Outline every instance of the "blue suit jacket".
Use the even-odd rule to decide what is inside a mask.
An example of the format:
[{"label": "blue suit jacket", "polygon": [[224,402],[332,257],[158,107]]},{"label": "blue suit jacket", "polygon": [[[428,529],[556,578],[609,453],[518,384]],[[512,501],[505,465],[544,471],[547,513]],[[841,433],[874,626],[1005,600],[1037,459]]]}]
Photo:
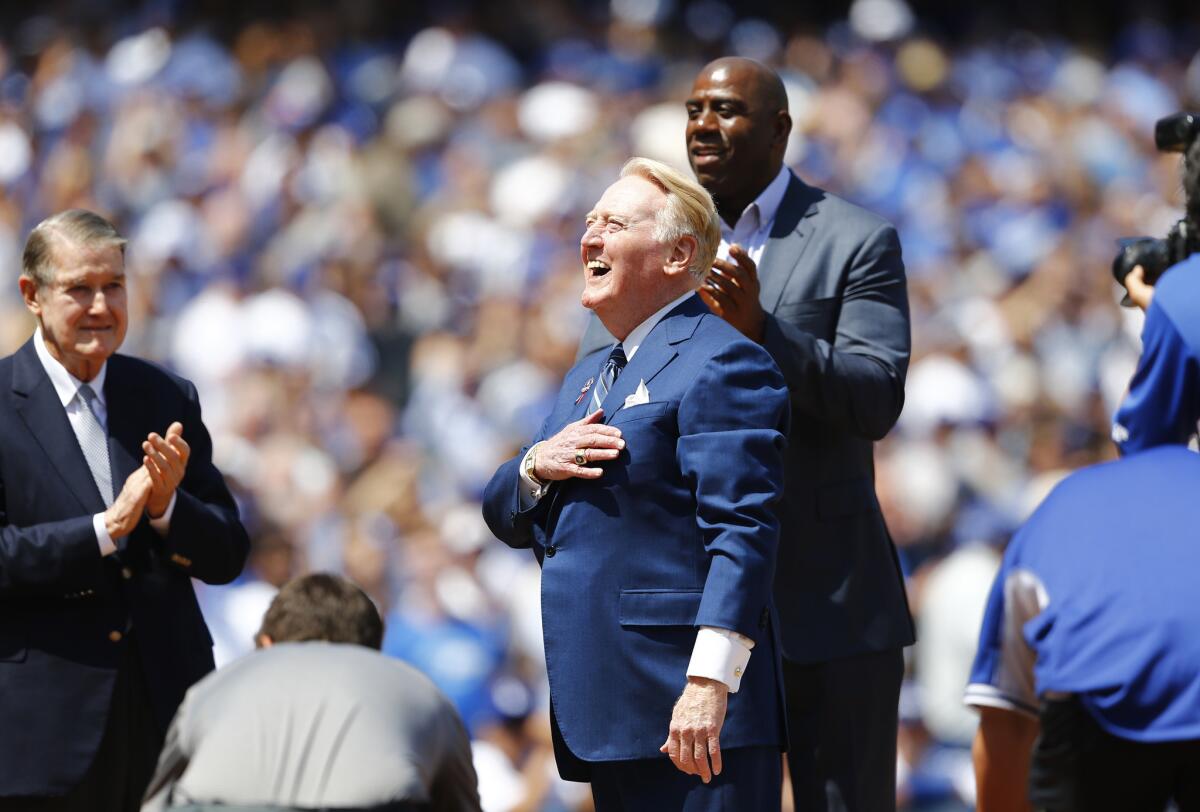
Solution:
[{"label": "blue suit jacket", "polygon": [[248,550],[248,541],[222,477],[211,462],[211,448],[193,385],[150,364],[121,355],[110,357],[105,385],[112,480],[117,491],[141,462],[141,443],[150,431],[164,432],[171,421],[180,420],[192,451],[166,538],[160,537],[144,520],[131,535],[118,541],[118,555],[101,558],[91,517],[105,508],[59,399],[29,341],[14,355],[0,360],[0,732],[0,795],[62,795],[80,781],[101,741],[129,620],[138,644],[157,721],[164,732],[187,687],[213,668],[210,637],[196,602],[190,577],[221,584],[238,576]]},{"label": "blue suit jacket", "polygon": [[[484,515],[495,535],[513,547],[532,547],[542,566],[542,619],[554,720],[572,754],[586,761],[660,758],[674,703],[682,691],[698,625],[732,629],[757,641],[739,692],[730,696],[721,746],[780,745],[784,739],[778,651],[772,626],[770,590],[779,529],[772,506],[782,493],[783,459],[788,408],[783,378],[769,355],[691,297],[666,316],[649,334],[604,401],[605,422],[620,428],[628,445],[597,480],[570,479],[555,484],[536,506],[522,513],[518,499],[519,465],[525,451],[499,468],[486,489]],[[584,357],[566,376],[554,408],[535,441],[551,436],[585,414],[588,397],[580,391],[598,375],[608,348]],[[650,403],[621,408],[643,380],[650,393]]]},{"label": "blue suit jacket", "polygon": [[[779,208],[759,268],[760,302],[767,315],[763,345],[784,373],[790,397],[792,420],[786,457],[786,496],[778,505],[781,533],[775,591],[785,658],[807,664],[901,647],[915,640],[900,568],[874,490],[873,441],[883,438],[901,414],[910,348],[909,315],[904,268],[896,230],[882,218],[792,177]],[[611,337],[594,317],[579,349],[583,355],[611,342]]]}]

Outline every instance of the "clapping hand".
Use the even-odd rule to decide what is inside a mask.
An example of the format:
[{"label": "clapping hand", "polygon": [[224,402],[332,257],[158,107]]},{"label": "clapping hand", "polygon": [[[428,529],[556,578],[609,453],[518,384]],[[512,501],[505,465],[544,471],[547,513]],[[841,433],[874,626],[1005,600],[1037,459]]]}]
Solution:
[{"label": "clapping hand", "polygon": [[145,509],[151,518],[159,518],[164,514],[176,489],[184,477],[190,452],[190,448],[182,436],[183,428],[181,423],[175,421],[168,427],[165,438],[152,432],[141,446],[144,453],[143,464],[153,485]]},{"label": "clapping hand", "polygon": [[131,533],[140,521],[152,489],[152,482],[146,467],[142,466],[135,470],[126,480],[120,492],[104,514],[105,527],[111,540],[115,541]]},{"label": "clapping hand", "polygon": [[753,341],[762,343],[765,320],[765,314],[759,301],[760,286],[755,263],[742,246],[735,244],[730,249],[730,260],[715,259],[711,273],[698,291],[699,295],[710,309]]}]

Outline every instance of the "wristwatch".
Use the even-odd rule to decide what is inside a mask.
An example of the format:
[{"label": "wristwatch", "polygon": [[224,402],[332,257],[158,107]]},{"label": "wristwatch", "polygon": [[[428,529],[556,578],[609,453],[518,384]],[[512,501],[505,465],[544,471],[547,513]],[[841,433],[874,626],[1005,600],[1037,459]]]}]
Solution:
[{"label": "wristwatch", "polygon": [[545,487],[546,483],[536,476],[535,472],[536,464],[536,452],[541,443],[534,444],[527,453],[524,460],[524,474],[540,488]]}]

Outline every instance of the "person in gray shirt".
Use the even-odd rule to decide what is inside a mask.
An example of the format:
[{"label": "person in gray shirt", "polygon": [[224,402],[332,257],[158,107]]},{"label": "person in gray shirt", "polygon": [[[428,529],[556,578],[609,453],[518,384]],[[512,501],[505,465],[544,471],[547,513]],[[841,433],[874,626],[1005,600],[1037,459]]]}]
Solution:
[{"label": "person in gray shirt", "polygon": [[142,808],[143,812],[166,810],[360,810],[452,812],[481,810],[468,735],[452,704],[424,675],[406,664],[378,653],[384,626],[371,600],[349,580],[330,574],[311,574],[286,583],[269,607],[256,641],[260,649],[204,678],[189,690],[173,721]]}]

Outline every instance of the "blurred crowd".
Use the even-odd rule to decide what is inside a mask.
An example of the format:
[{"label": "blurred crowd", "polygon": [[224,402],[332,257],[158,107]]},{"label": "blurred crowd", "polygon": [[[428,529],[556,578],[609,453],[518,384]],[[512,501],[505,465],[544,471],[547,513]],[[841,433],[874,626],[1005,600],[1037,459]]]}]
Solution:
[{"label": "blurred crowd", "polygon": [[219,466],[235,490],[255,546],[242,580],[201,594],[221,664],[245,653],[276,586],[305,570],[341,571],[365,587],[388,618],[385,651],[420,666],[456,703],[473,733],[485,810],[584,810],[591,796],[556,779],[549,746],[535,560],[490,538],[477,504],[485,480],[537,430],[585,325],[578,245],[584,213],[631,154],[663,159],[685,168],[683,99],[700,64],[729,52],[767,61],[785,77],[795,126],[786,160],[803,178],[882,214],[898,226],[908,271],[915,343],[903,418],[877,451],[879,494],[904,563],[918,633],[901,706],[900,789],[903,809],[966,810],[974,798],[968,749],[975,718],[960,703],[987,590],[1008,536],[1063,472],[1113,456],[1108,423],[1137,360],[1140,313],[1120,308],[1108,268],[1119,236],[1163,233],[1181,211],[1177,158],[1153,152],[1152,123],[1200,96],[1200,67],[1171,28],[1148,20],[1131,22],[1100,47],[1006,29],[949,43],[900,0],[856,0],[843,18],[818,28],[797,15],[754,17],[721,0],[611,0],[611,4],[548,0],[506,6],[518,43],[459,3],[435,4],[371,37],[369,4],[352,4],[343,12],[305,10],[219,25],[178,17],[177,4],[154,3],[101,20],[25,16],[0,36],[0,290],[0,351],[11,352],[33,332],[15,286],[24,234],[48,213],[75,206],[109,215],[129,238],[131,333],[124,350],[165,364],[197,383]]}]

